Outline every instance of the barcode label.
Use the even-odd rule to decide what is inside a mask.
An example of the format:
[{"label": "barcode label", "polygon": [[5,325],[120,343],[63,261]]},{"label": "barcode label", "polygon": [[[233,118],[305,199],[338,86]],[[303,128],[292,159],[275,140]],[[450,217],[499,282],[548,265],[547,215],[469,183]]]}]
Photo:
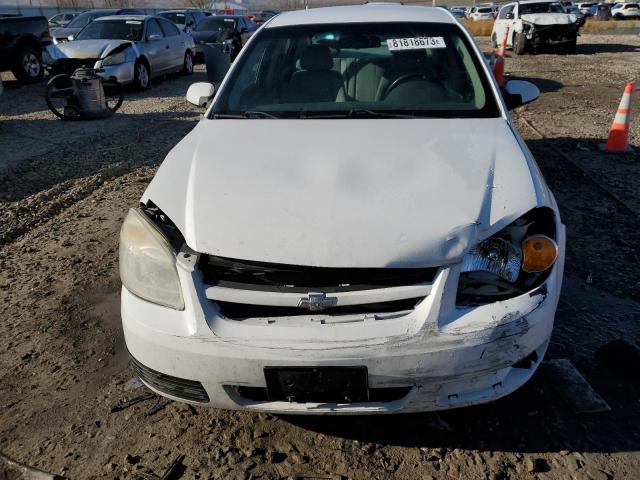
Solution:
[{"label": "barcode label", "polygon": [[447,48],[443,37],[417,37],[415,38],[387,39],[387,43],[388,48],[390,51],[423,49],[438,48]]}]

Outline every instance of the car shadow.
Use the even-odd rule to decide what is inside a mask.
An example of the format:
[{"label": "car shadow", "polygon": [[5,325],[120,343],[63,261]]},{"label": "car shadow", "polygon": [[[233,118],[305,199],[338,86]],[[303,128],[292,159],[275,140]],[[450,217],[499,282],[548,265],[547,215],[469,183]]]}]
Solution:
[{"label": "car shadow", "polygon": [[525,80],[534,83],[540,90],[543,93],[555,92],[560,90],[564,87],[564,83],[554,80],[545,78],[525,76],[518,76],[517,73],[507,75],[506,80]]},{"label": "car shadow", "polygon": [[576,54],[588,55],[608,53],[619,53],[640,52],[640,46],[618,43],[598,43],[594,44],[586,43],[578,43]]}]

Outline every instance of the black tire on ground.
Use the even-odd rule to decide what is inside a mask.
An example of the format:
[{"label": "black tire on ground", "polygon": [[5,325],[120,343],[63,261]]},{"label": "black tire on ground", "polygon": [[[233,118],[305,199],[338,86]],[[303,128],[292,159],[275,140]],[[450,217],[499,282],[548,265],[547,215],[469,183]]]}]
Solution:
[{"label": "black tire on ground", "polygon": [[12,72],[18,81],[25,83],[37,83],[43,78],[44,70],[41,57],[41,54],[39,50],[30,46],[21,46],[18,51],[15,62],[11,69]]},{"label": "black tire on ground", "polygon": [[150,73],[148,64],[144,60],[140,60],[135,63],[134,69],[134,80],[133,85],[135,89],[143,91],[149,88],[150,84]]},{"label": "black tire on ground", "polygon": [[521,55],[525,52],[526,48],[526,35],[523,33],[515,33],[513,40],[513,52],[517,55]]},{"label": "black tire on ground", "polygon": [[185,54],[183,64],[183,68],[181,72],[185,75],[191,75],[193,72],[194,58],[191,52],[187,51]]}]

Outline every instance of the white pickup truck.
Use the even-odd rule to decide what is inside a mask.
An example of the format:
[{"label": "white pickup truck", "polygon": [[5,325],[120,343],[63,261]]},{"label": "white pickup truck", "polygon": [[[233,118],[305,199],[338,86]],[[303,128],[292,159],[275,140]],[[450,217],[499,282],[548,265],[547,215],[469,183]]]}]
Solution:
[{"label": "white pickup truck", "polygon": [[500,45],[506,35],[506,46],[512,48],[515,54],[519,55],[536,48],[543,46],[553,47],[564,53],[573,53],[576,48],[576,42],[581,22],[577,15],[570,13],[566,13],[560,2],[554,1],[527,0],[505,4],[501,9],[494,24],[491,38],[494,47]]}]

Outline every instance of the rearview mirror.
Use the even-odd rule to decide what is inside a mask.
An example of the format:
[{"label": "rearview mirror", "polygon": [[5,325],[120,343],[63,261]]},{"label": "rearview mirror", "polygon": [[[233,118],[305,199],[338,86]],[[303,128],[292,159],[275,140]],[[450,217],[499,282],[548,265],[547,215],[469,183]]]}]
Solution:
[{"label": "rearview mirror", "polygon": [[187,93],[186,98],[188,102],[198,106],[202,107],[206,106],[209,101],[213,98],[215,92],[215,88],[213,84],[206,82],[198,82],[191,85],[188,89]]},{"label": "rearview mirror", "polygon": [[503,95],[508,108],[510,110],[532,102],[538,98],[540,94],[540,91],[536,85],[528,81],[520,80],[509,80],[505,85]]},{"label": "rearview mirror", "polygon": [[148,36],[148,41],[157,41],[161,40],[162,36],[158,34],[152,34]]}]

